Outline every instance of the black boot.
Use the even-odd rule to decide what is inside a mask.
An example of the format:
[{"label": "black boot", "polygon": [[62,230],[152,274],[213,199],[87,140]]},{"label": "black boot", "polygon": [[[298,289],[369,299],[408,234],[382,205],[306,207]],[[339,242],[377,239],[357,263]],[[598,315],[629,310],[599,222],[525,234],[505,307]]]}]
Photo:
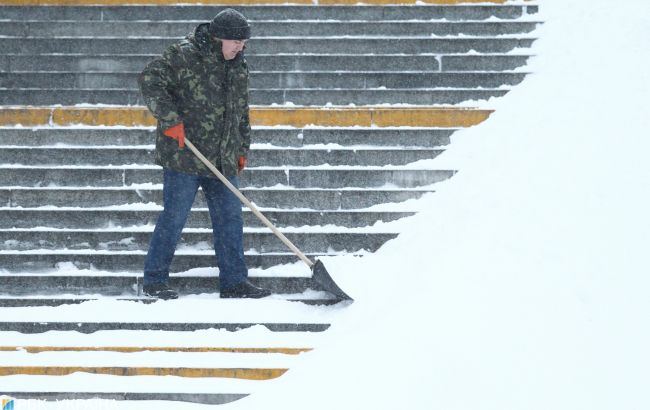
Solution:
[{"label": "black boot", "polygon": [[176,299],[178,298],[178,293],[174,290],[169,287],[166,283],[157,283],[149,285],[143,285],[143,291],[144,295],[161,299],[163,300]]},{"label": "black boot", "polygon": [[242,282],[232,287],[220,290],[220,298],[253,298],[255,299],[262,298],[272,295],[270,291],[260,288],[254,285],[246,279]]}]

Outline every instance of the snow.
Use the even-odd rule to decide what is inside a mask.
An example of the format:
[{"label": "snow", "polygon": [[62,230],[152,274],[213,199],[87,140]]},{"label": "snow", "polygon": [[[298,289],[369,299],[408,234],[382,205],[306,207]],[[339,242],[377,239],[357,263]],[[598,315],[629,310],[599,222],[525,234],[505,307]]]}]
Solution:
[{"label": "snow", "polygon": [[[103,299],[86,302],[82,305],[65,305],[57,307],[34,307],[27,309],[8,309],[3,315],[3,321],[44,323],[53,322],[154,323],[158,323],[163,316],[168,323],[311,323],[326,323],[342,313],[341,309],[318,306],[307,306],[300,303],[289,303],[282,299],[248,300],[218,300],[217,304],[214,299],[192,298],[148,305],[126,301]],[[188,318],[187,312],[193,312],[192,319]],[[115,307],[122,307],[118,312]]]},{"label": "snow", "polygon": [[[647,39],[650,34],[650,2],[635,0],[615,4],[605,0],[573,1],[547,0],[539,7],[543,24],[538,30],[530,76],[505,97],[488,102],[497,111],[483,124],[455,133],[448,149],[431,163],[437,167],[461,170],[454,178],[436,185],[436,193],[404,203],[422,212],[399,223],[402,234],[374,254],[330,256],[321,259],[342,288],[357,300],[352,306],[320,308],[269,300],[242,303],[201,298],[139,306],[108,300],[60,308],[3,308],[3,320],[88,319],[147,321],[166,316],[167,320],[198,321],[292,318],[311,322],[330,321],[333,327],[321,334],[274,334],[258,327],[235,333],[206,331],[182,333],[142,332],[135,344],[173,345],[229,343],[281,346],[284,340],[317,348],[291,360],[291,370],[278,379],[258,383],[223,380],[188,381],[177,378],[120,378],[77,374],[67,378],[3,377],[3,388],[18,390],[46,386],[51,392],[81,385],[90,390],[144,391],[253,392],[249,397],[227,405],[223,409],[330,409],[334,408],[487,410],[584,409],[649,409],[647,374],[650,363],[650,312],[647,246],[650,241],[650,177],[647,99],[650,92]],[[100,332],[89,335],[22,335],[9,331],[2,344],[122,344],[133,335],[126,332]],[[156,409],[204,409],[201,405],[156,402]],[[118,403],[116,409],[154,408],[141,403]],[[73,403],[38,404],[39,408],[71,408]],[[69,355],[56,357],[71,366],[80,356]],[[400,205],[383,205],[371,209],[396,210]],[[97,407],[112,407],[112,402],[99,401]]]},{"label": "snow", "polygon": [[[83,346],[106,347],[114,346],[137,347],[147,346],[164,347],[202,347],[206,346],[221,347],[312,347],[318,344],[318,340],[322,338],[322,334],[306,332],[270,332],[262,326],[256,325],[237,332],[229,332],[222,330],[212,329],[200,330],[192,332],[172,332],[156,331],[140,332],[137,339],[132,337],[132,332],[122,330],[112,331],[100,331],[88,334],[53,331],[42,334],[24,334],[16,332],[6,332],[3,342],[3,346]],[[125,302],[132,306],[132,302]]]},{"label": "snow", "polygon": [[[378,221],[373,226],[355,227],[348,227],[331,224],[324,225],[300,226],[301,227],[287,226],[278,228],[278,230],[284,233],[334,233],[359,234],[382,233],[393,232],[401,221],[396,221],[385,223]],[[44,226],[38,226],[27,228],[12,228],[0,229],[0,233],[17,233],[40,232],[69,233],[73,234],[86,233],[119,233],[123,234],[147,232],[153,232],[155,226],[152,224],[139,224],[128,226],[113,226],[105,228],[88,229],[70,228],[59,228]],[[244,227],[244,233],[271,233],[271,229],[264,227]],[[183,229],[183,233],[201,233],[208,234],[213,232],[211,228],[186,228]],[[128,243],[119,242],[123,245],[128,245]]]},{"label": "snow", "polygon": [[[29,386],[29,391],[64,392],[68,391],[91,392],[152,392],[165,393],[179,391],[190,393],[202,393],[214,391],[227,391],[233,393],[247,394],[255,390],[259,382],[254,381],[216,378],[194,379],[170,376],[161,377],[155,376],[118,377],[101,375],[87,375],[76,373],[65,377],[49,376],[7,376],[3,382],[3,391],[25,391],[25,386]],[[16,408],[34,410],[46,409],[79,410],[93,409],[104,410],[114,410],[127,408],[138,409],[158,408],[158,405],[151,402],[137,403],[126,403],[103,400],[45,402],[34,400],[27,400],[17,399],[15,403]]]},{"label": "snow", "polygon": [[[650,179],[647,102],[650,88],[646,39],[650,33],[650,4],[639,0],[614,5],[604,0],[566,2],[549,0],[539,8],[546,22],[540,29],[532,75],[504,98],[492,102],[496,112],[482,125],[456,133],[446,153],[435,160],[439,167],[460,169],[456,177],[436,187],[437,193],[420,199],[424,210],[409,220],[401,236],[361,260],[344,257],[329,259],[326,265],[342,287],[357,299],[326,334],[328,342],[294,366],[290,372],[249,397],[224,408],[252,409],[279,402],[283,409],[299,409],[308,401],[311,408],[436,409],[648,409],[647,378],[650,356],[646,347],[650,344],[647,245],[650,239]],[[604,30],[614,22],[616,30]]]}]

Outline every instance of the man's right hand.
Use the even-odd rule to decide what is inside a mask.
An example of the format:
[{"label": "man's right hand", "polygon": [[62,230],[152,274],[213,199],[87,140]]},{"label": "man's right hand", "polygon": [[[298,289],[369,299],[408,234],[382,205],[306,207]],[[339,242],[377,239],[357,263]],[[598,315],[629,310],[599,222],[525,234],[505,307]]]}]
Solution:
[{"label": "man's right hand", "polygon": [[185,137],[184,124],[181,122],[163,131],[163,134],[167,136],[177,140],[179,148],[184,148],[185,144]]}]

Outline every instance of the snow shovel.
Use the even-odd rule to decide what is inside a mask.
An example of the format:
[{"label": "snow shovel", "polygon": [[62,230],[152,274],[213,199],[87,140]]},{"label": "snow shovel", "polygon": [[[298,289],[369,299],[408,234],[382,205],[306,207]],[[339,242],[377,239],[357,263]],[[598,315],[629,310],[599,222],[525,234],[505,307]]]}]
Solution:
[{"label": "snow shovel", "polygon": [[186,137],[184,142],[190,149],[238,198],[244,204],[295,254],[312,270],[312,281],[316,283],[322,289],[336,296],[340,300],[352,300],[334,281],[320,260],[312,261],[303,253],[283,234],[223,175]]}]

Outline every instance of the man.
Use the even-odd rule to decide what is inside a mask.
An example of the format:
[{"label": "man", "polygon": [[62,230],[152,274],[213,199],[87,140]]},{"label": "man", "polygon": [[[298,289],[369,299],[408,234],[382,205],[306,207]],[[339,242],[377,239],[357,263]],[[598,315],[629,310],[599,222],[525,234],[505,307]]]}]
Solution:
[{"label": "man", "polygon": [[212,223],[215,252],[219,269],[220,294],[222,298],[242,297],[255,298],[266,297],[271,293],[248,282],[243,249],[243,222],[240,202],[184,144],[185,136],[238,188],[238,174],[244,170],[250,145],[250,131],[248,97],[248,67],[242,53],[246,42],[250,37],[250,26],[245,17],[234,9],[226,9],[216,15],[210,23],[201,24],[183,40],[169,47],[161,57],[149,63],[139,77],[139,84],[145,103],[157,120],[155,163],[163,167],[163,198],[164,208],[158,219],[150,244],[144,268],[144,294],[162,299],[174,299],[178,297],[177,292],[168,286],[170,264],[199,186],[205,194]]}]

